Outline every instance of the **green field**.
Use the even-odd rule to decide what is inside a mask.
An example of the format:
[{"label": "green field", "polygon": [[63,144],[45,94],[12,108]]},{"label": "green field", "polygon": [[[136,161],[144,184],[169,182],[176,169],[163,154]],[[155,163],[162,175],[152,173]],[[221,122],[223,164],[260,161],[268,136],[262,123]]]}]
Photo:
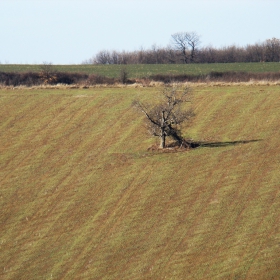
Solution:
[{"label": "green field", "polygon": [[[170,74],[174,75],[181,74],[190,74],[194,75],[207,74],[213,71],[221,72],[230,71],[261,72],[280,72],[280,63],[274,62],[276,63],[226,63],[204,64],[171,64],[165,65],[161,64],[137,65],[127,65],[125,66],[127,70],[130,78],[141,78],[156,74]],[[96,74],[114,78],[119,77],[120,70],[124,67],[123,65],[54,65],[54,69],[58,71],[73,72],[78,72],[90,74]],[[31,71],[36,72],[40,71],[40,65],[22,65],[20,64],[16,65],[0,64],[0,71],[9,72],[24,72]]]},{"label": "green field", "polygon": [[108,88],[52,90],[48,89],[0,89],[0,96],[0,224],[0,278],[4,280],[13,279],[152,279],[280,279],[280,171],[280,132],[279,128],[280,110],[279,86],[228,86],[224,87],[195,87],[193,95],[193,105],[196,116],[188,127],[183,127],[184,137],[205,142],[203,147],[187,151],[165,153],[146,150],[157,141],[147,135],[143,121],[145,117],[135,112],[131,105],[133,98],[152,101],[161,88]]}]

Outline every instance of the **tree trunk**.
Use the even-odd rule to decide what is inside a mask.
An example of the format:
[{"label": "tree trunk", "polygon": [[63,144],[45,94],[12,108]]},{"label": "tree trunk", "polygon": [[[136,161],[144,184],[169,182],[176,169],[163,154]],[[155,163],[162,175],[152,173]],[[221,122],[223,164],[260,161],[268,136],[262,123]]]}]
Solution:
[{"label": "tree trunk", "polygon": [[183,47],[182,54],[183,54],[184,62],[186,65],[188,62],[188,57],[186,53],[186,49],[187,48]]},{"label": "tree trunk", "polygon": [[164,149],[165,147],[165,139],[166,137],[165,130],[164,126],[165,128],[165,120],[164,113],[166,112],[162,111],[161,114],[162,112],[161,117],[161,127],[160,140],[160,144],[159,148]]},{"label": "tree trunk", "polygon": [[165,147],[165,142],[166,138],[165,140],[166,136],[165,134],[162,130],[162,133],[160,139],[160,144],[159,148],[164,149]]},{"label": "tree trunk", "polygon": [[192,47],[191,54],[191,58],[190,59],[192,64],[194,61],[195,50],[194,47]]}]

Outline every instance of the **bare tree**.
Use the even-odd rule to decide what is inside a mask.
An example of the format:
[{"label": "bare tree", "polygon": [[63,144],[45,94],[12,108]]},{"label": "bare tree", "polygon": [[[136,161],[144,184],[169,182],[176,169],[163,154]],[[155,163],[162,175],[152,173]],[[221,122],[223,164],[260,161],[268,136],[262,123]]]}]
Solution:
[{"label": "bare tree", "polygon": [[98,52],[93,60],[95,64],[112,64],[111,56],[111,52],[107,50],[103,50]]},{"label": "bare tree", "polygon": [[56,71],[52,63],[50,62],[42,62],[44,63],[40,65],[40,76],[43,81],[44,84],[50,84],[55,83],[57,79],[56,72]]},{"label": "bare tree", "polygon": [[143,113],[146,117],[147,123],[147,127],[149,131],[152,135],[160,138],[160,143],[159,148],[164,149],[166,146],[166,137],[170,137],[177,141],[179,146],[190,147],[191,143],[188,143],[182,136],[180,130],[180,125],[184,122],[190,120],[194,116],[193,109],[183,110],[182,105],[186,102],[190,102],[190,92],[189,88],[185,88],[179,91],[175,85],[170,88],[166,88],[162,93],[161,101],[157,105],[145,104],[137,100],[133,102],[133,105]]},{"label": "bare tree", "polygon": [[126,84],[128,81],[128,72],[126,67],[122,67],[120,71],[119,78],[119,79],[122,84]]},{"label": "bare tree", "polygon": [[265,53],[266,61],[271,62],[279,62],[280,60],[280,40],[276,38],[274,38],[266,40],[265,45]]},{"label": "bare tree", "polygon": [[[179,32],[181,33],[176,33],[172,35],[171,34],[172,40],[172,42],[176,49],[182,54],[184,62],[188,63],[189,60],[193,64],[194,60],[198,44],[200,43],[199,36],[194,32]],[[189,47],[190,48],[190,52],[188,52]]]}]

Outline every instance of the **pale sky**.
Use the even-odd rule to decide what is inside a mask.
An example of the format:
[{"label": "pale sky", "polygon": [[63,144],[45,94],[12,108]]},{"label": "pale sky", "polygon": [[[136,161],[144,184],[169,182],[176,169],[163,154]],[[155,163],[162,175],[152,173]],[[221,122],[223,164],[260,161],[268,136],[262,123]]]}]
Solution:
[{"label": "pale sky", "polygon": [[130,51],[150,48],[155,44],[159,47],[166,47],[170,42],[171,35],[177,32],[197,32],[201,37],[201,46],[209,46],[220,47],[232,45],[244,46],[264,41],[273,37],[280,38],[280,0],[0,0],[0,62],[12,64],[39,64],[45,62],[50,62],[54,64],[79,64],[95,55],[98,51],[105,50]]}]

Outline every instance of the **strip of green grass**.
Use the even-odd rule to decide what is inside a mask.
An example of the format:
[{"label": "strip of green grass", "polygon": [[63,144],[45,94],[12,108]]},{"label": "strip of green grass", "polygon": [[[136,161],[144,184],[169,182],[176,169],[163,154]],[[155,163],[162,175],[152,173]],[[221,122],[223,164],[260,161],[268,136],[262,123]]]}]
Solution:
[{"label": "strip of green grass", "polygon": [[[54,69],[58,71],[73,72],[78,72],[90,74],[96,74],[114,78],[119,77],[120,71],[124,66],[127,70],[130,78],[141,78],[157,74],[169,74],[173,75],[184,74],[190,74],[194,75],[207,74],[213,71],[220,72],[234,71],[255,72],[259,73],[268,72],[280,72],[280,63],[228,63],[206,64],[172,64],[164,65],[160,64],[156,65],[122,65],[54,65]],[[0,64],[0,71],[9,72],[24,72],[31,71],[36,72],[40,71],[40,65],[12,65]]]}]

